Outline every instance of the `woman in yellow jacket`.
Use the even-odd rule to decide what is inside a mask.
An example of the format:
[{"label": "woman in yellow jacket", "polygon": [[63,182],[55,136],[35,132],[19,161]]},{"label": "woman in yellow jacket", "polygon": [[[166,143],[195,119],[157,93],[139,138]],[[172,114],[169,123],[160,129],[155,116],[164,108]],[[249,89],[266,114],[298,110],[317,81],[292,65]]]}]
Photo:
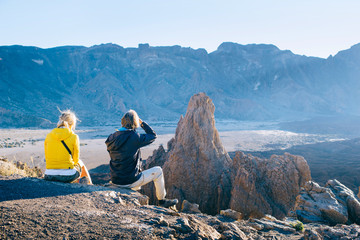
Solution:
[{"label": "woman in yellow jacket", "polygon": [[76,126],[77,119],[74,113],[68,110],[61,113],[57,127],[48,134],[45,140],[45,157],[46,163],[45,180],[64,182],[73,182],[79,178],[86,177],[89,184],[92,184],[90,176],[84,164],[79,158],[80,149],[79,144],[79,137],[73,132]]}]

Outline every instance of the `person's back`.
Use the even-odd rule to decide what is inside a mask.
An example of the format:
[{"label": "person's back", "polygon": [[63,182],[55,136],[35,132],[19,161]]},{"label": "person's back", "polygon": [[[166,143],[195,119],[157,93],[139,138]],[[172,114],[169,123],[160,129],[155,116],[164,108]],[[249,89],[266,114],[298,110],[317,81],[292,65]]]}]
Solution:
[{"label": "person's back", "polygon": [[143,126],[147,128],[147,134],[139,135],[135,130],[123,128],[116,132],[110,135],[106,141],[107,149],[110,155],[111,160],[110,161],[111,181],[116,184],[123,185],[129,184],[135,182],[140,178],[141,162],[141,154],[140,147],[147,145],[151,143],[156,139],[156,135],[154,131],[143,122]]},{"label": "person's back", "polygon": [[[79,156],[79,152],[77,147],[79,144],[79,139],[77,135],[72,131],[68,128],[55,128],[46,136],[45,143],[45,149],[46,169],[73,169],[74,165],[78,163]],[[73,150],[72,153],[72,157],[63,145],[61,141],[64,141],[69,148]]]},{"label": "person's back", "polygon": [[[135,111],[131,110],[123,116],[121,122],[123,127],[109,136],[105,142],[110,156],[110,174],[112,183],[116,184],[120,186],[130,188],[136,190],[140,189],[141,186],[153,181],[156,189],[156,195],[161,206],[169,207],[178,203],[177,199],[165,199],[166,194],[163,173],[161,167],[155,167],[141,172],[141,153],[140,148],[150,144],[156,139],[156,134],[148,124],[140,119]],[[138,134],[136,130],[140,126],[145,130],[145,134]]]},{"label": "person's back", "polygon": [[72,182],[82,177],[86,177],[88,183],[92,184],[90,176],[84,164],[79,158],[80,150],[79,137],[73,132],[75,128],[77,119],[74,113],[68,110],[61,113],[57,127],[50,132],[47,136],[44,143],[45,157],[46,163],[45,180],[64,182]]}]

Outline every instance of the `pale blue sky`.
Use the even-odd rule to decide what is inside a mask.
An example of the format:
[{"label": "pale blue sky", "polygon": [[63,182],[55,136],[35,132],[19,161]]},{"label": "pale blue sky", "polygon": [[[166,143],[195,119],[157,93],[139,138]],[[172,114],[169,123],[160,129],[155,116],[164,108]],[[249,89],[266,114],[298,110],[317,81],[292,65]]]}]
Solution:
[{"label": "pale blue sky", "polygon": [[327,57],[360,42],[360,0],[252,0],[247,1],[237,0],[131,0],[103,0],[99,1],[89,0],[0,0],[0,45],[12,45],[16,44],[46,48],[65,45],[78,45],[89,46],[111,42],[126,47],[136,47],[140,43],[148,43],[152,46],[163,46],[180,45],[184,47],[205,48],[208,52],[212,52],[223,42],[230,41],[242,44],[259,43],[273,44],[282,49],[288,49],[297,54],[312,56]]}]

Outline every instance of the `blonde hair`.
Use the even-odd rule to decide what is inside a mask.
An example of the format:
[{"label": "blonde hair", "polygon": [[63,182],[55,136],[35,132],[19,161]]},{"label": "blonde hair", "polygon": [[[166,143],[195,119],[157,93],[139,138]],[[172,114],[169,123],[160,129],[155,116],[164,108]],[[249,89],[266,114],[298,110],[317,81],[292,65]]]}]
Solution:
[{"label": "blonde hair", "polygon": [[125,113],[121,120],[122,127],[124,127],[128,129],[135,129],[139,127],[140,126],[138,114],[133,110],[130,109],[127,113]]},{"label": "blonde hair", "polygon": [[73,130],[75,129],[77,120],[78,120],[76,116],[72,111],[68,110],[64,111],[60,111],[61,113],[60,117],[59,115],[59,120],[57,124],[57,127],[64,127],[69,128]]}]

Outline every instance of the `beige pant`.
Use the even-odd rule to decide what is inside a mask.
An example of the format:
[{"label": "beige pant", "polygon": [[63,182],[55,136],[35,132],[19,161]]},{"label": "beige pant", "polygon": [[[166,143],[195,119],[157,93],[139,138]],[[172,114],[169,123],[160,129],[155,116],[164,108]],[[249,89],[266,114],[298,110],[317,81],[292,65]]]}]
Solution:
[{"label": "beige pant", "polygon": [[142,186],[152,181],[153,181],[155,186],[156,192],[156,196],[158,200],[161,200],[165,198],[166,194],[164,178],[162,168],[157,166],[143,171],[140,179],[135,182],[131,184],[125,185],[118,185],[120,186],[130,188],[134,190],[140,190]]}]

